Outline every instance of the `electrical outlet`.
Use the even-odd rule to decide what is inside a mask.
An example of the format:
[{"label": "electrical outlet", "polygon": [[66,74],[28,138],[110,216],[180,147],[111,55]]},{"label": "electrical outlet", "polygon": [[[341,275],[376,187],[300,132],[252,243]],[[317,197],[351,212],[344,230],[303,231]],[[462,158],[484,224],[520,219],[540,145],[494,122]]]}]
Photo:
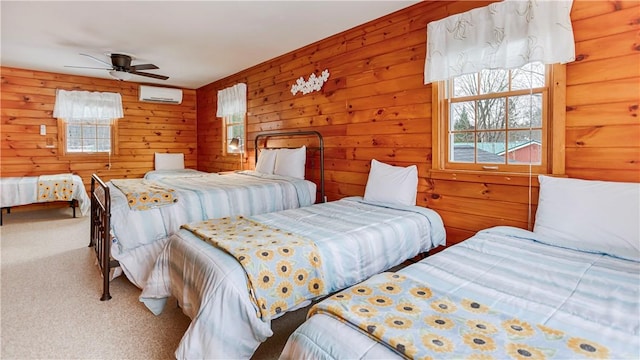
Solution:
[{"label": "electrical outlet", "polygon": [[42,135],[42,136],[46,135],[46,125],[42,124],[41,126],[40,124],[40,135]]}]

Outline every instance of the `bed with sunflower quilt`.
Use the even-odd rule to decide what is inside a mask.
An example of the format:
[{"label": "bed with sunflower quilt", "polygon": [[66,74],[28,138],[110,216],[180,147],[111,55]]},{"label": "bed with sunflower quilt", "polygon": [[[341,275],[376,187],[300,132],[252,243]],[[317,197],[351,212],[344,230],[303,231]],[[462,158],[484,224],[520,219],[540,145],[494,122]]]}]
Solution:
[{"label": "bed with sunflower quilt", "polygon": [[241,214],[250,215],[311,205],[315,200],[316,184],[308,180],[275,175],[268,175],[251,171],[222,175],[211,173],[204,173],[197,176],[184,176],[149,179],[113,179],[105,184],[109,187],[110,201],[110,224],[111,232],[110,251],[106,251],[119,262],[118,272],[106,276],[114,277],[123,272],[132,283],[142,288],[158,254],[161,250],[169,236],[178,230],[182,224],[200,220]]},{"label": "bed with sunflower quilt", "polygon": [[640,217],[640,184],[554,178],[541,176],[539,204],[533,231],[501,226],[480,231],[473,237],[394,273],[383,273],[321,301],[310,309],[307,320],[291,334],[279,359],[405,358],[416,359],[456,358],[475,359],[570,359],[587,358],[638,359],[640,354],[640,229],[637,222]]},{"label": "bed with sunflower quilt", "polygon": [[[157,257],[170,235],[179,230],[182,224],[214,218],[237,215],[252,215],[311,205],[318,199],[324,201],[324,164],[322,135],[317,132],[257,133],[254,147],[262,149],[255,152],[256,162],[260,162],[263,152],[290,151],[282,148],[279,142],[297,141],[309,143],[310,147],[302,146],[296,153],[295,174],[286,172],[294,167],[285,159],[275,172],[275,156],[268,165],[259,171],[247,170],[225,174],[209,173],[184,168],[184,157],[183,153],[167,154],[156,153],[156,169],[143,179],[113,179],[106,183],[96,174],[92,175],[91,190],[92,228],[90,246],[95,248],[103,280],[102,300],[110,299],[109,280],[124,273],[131,282],[142,289]],[[320,178],[318,184],[305,178],[307,155],[312,161],[310,167]],[[320,162],[311,167],[319,154]],[[264,139],[260,144],[257,139]]]},{"label": "bed with sunflower quilt", "polygon": [[[80,208],[82,216],[86,216],[90,208],[90,200],[80,176],[73,174],[57,174],[53,175],[49,175],[18,177],[8,177],[0,178],[0,208],[8,212],[11,207],[37,203],[62,201],[69,202],[73,208],[73,215],[75,218],[75,205]],[[2,225],[2,213],[0,210],[0,225]]]},{"label": "bed with sunflower quilt", "polygon": [[196,358],[250,358],[260,344],[272,335],[271,320],[329,294],[357,283],[375,274],[390,268],[444,243],[445,235],[442,219],[435,211],[414,205],[392,204],[366,200],[362,197],[348,197],[340,200],[294,209],[252,216],[225,218],[187,224],[170,239],[160,255],[139,299],[155,314],[160,314],[170,296],[175,297],[183,310],[192,320],[175,353],[177,359]]}]

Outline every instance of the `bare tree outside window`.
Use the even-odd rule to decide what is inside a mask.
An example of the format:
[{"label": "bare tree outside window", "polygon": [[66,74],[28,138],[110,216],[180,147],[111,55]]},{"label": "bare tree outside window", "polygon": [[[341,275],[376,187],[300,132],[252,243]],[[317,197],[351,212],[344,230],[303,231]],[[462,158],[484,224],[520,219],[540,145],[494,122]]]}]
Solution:
[{"label": "bare tree outside window", "polygon": [[543,134],[543,122],[544,106],[543,95],[547,90],[547,80],[546,67],[540,63],[531,63],[517,69],[509,70],[499,69],[482,71],[478,73],[459,76],[449,82],[449,112],[448,116],[449,142],[449,162],[458,163],[508,165],[540,165],[542,160]]}]

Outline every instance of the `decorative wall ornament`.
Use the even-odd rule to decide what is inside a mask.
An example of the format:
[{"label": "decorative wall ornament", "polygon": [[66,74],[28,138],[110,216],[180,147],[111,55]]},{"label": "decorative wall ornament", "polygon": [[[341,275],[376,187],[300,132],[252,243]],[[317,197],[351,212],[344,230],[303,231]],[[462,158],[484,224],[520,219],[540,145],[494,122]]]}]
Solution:
[{"label": "decorative wall ornament", "polygon": [[325,69],[318,78],[314,73],[310,74],[309,79],[305,82],[303,76],[296,80],[296,84],[292,85],[291,90],[291,94],[296,95],[299,91],[305,94],[315,91],[320,91],[323,85],[329,78],[329,73],[328,69]]}]

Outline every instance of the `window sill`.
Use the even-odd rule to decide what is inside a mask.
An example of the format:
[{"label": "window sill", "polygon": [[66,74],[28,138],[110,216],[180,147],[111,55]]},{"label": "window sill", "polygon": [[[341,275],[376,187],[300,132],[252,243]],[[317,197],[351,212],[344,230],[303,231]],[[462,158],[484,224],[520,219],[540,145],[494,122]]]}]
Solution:
[{"label": "window sill", "polygon": [[[528,186],[531,178],[531,185],[537,187],[539,186],[538,177],[537,173],[527,174],[529,173],[519,173],[507,172],[487,171],[460,170],[444,169],[430,169],[429,174],[429,179],[440,180],[448,180],[469,182],[478,183],[492,183],[508,185],[524,186]],[[565,175],[558,175],[544,174],[542,175],[565,177]]]},{"label": "window sill", "polygon": [[107,152],[66,152],[62,154],[62,156],[71,157],[84,157],[99,158],[103,158],[108,159],[109,157],[109,153]]}]

